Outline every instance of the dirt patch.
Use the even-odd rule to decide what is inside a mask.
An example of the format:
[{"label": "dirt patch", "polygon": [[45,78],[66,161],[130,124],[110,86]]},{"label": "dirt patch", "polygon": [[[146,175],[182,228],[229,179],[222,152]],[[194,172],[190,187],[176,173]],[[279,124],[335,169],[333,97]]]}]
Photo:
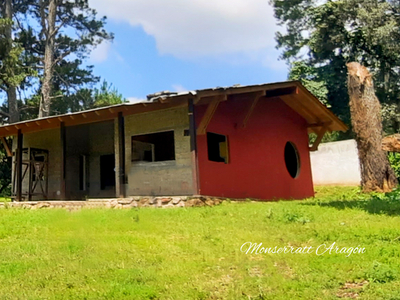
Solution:
[{"label": "dirt patch", "polygon": [[364,281],[357,283],[353,283],[347,282],[340,288],[338,293],[336,295],[337,297],[342,298],[347,298],[356,299],[359,297],[359,293],[363,290],[361,289],[368,284],[368,281]]}]

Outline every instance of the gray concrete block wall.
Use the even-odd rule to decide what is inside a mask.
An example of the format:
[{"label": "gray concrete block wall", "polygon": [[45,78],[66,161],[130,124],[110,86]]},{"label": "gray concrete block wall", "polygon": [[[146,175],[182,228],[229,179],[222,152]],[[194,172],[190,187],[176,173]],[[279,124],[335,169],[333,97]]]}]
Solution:
[{"label": "gray concrete block wall", "polygon": [[[114,153],[114,123],[111,121],[68,127],[66,128],[67,136],[67,161],[66,172],[67,170],[66,181],[67,197],[71,199],[81,199],[86,197],[95,198],[115,197],[115,193],[114,189],[105,190],[101,190],[100,181],[100,156]],[[86,155],[87,161],[87,191],[79,191],[79,163],[80,155]]]},{"label": "gray concrete block wall", "polygon": [[315,185],[351,185],[356,186],[360,185],[361,180],[360,169],[357,146],[355,140],[345,140],[347,141],[342,141],[320,144],[317,152],[310,152],[313,181]]},{"label": "gray concrete block wall", "polygon": [[[190,148],[190,136],[184,136],[184,130],[189,129],[189,121],[187,107],[183,107],[127,116],[125,118],[125,140],[126,162],[126,171],[128,175],[127,196],[144,195],[190,195],[194,193],[192,175],[192,162]],[[151,162],[131,162],[131,140],[132,136],[159,132],[174,130],[175,150],[175,161]]]},{"label": "gray concrete block wall", "polygon": [[114,145],[115,163],[115,172],[116,190],[115,197],[119,197],[120,195],[120,183],[119,179],[121,170],[120,167],[119,158],[120,154],[119,149],[119,131],[118,118],[114,119]]},{"label": "gray concrete block wall", "polygon": [[[61,164],[60,132],[60,129],[51,129],[43,131],[34,133],[28,133],[23,135],[23,148],[31,147],[36,148],[45,149],[49,151],[49,163],[48,196],[49,199],[59,199],[60,188]],[[26,176],[22,184],[22,192],[25,193],[28,191],[28,176]],[[17,139],[18,138],[14,137],[13,142],[13,151],[14,153],[17,146]],[[33,199],[42,199],[42,197],[33,197]],[[13,166],[15,161],[15,155],[13,158]]]},{"label": "gray concrete block wall", "polygon": [[90,154],[89,159],[89,164],[90,168],[89,175],[90,180],[89,181],[89,197],[96,198],[115,197],[115,189],[101,190],[100,179],[100,156],[110,154],[114,154],[114,121],[109,122],[95,123],[89,125],[89,150]]},{"label": "gray concrete block wall", "polygon": [[85,198],[87,192],[79,190],[80,179],[79,176],[79,171],[80,155],[86,155],[89,157],[89,125],[81,125],[79,126],[66,127],[66,191],[66,195],[67,199],[72,199],[76,200]]}]

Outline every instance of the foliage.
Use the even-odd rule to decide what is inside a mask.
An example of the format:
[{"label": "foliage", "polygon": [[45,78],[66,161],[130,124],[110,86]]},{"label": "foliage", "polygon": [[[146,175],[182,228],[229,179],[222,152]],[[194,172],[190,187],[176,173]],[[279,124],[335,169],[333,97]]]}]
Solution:
[{"label": "foliage", "polygon": [[393,152],[389,152],[388,154],[388,158],[391,166],[394,171],[396,176],[399,181],[400,179],[400,153]]},{"label": "foliage", "polygon": [[0,80],[0,88],[5,91],[9,85],[15,86],[19,86],[24,79],[28,76],[33,74],[33,72],[23,66],[22,55],[23,49],[19,43],[16,43],[7,39],[4,34],[4,28],[12,24],[11,20],[0,19],[0,71],[1,75]]},{"label": "foliage", "polygon": [[[285,26],[286,32],[278,32],[276,36],[278,47],[283,50],[282,57],[296,70],[300,64],[305,77],[316,79],[316,84],[325,84],[328,91],[327,96],[327,102],[332,106],[332,110],[342,118],[348,125],[350,120],[346,82],[346,63],[352,61],[359,62],[370,69],[374,76],[377,91],[377,95],[381,102],[399,106],[400,88],[398,84],[400,77],[400,45],[398,41],[400,34],[398,30],[400,23],[399,13],[400,1],[360,0],[322,1],[312,0],[271,0],[275,10],[275,15],[280,25]],[[396,133],[399,129],[399,124],[396,120],[387,119]]]},{"label": "foliage", "polygon": [[330,107],[327,97],[328,93],[328,90],[326,86],[326,82],[320,79],[318,74],[315,68],[309,66],[303,61],[295,61],[291,66],[289,74],[289,80],[298,80],[314,95],[324,104]]},{"label": "foliage", "polygon": [[[57,98],[69,97],[83,88],[97,82],[99,78],[92,75],[92,66],[84,67],[83,63],[92,49],[105,40],[110,40],[114,37],[104,29],[106,17],[98,18],[95,10],[89,7],[87,0],[71,2],[67,1],[55,2],[53,9],[56,13],[54,24],[55,28],[52,32],[50,21],[46,18],[50,18],[52,0],[29,4],[27,10],[41,30],[35,30],[33,26],[28,23],[20,36],[19,36],[24,43],[25,48],[29,51],[31,58],[39,68],[38,69],[41,80],[37,89],[37,93],[44,102],[40,113],[47,114],[59,111],[58,107],[50,107],[50,113],[46,107]],[[68,102],[70,98],[62,100]]]},{"label": "foliage", "polygon": [[126,101],[116,88],[113,87],[112,84],[108,84],[105,80],[103,82],[100,87],[101,88],[95,88],[94,91],[94,100],[93,107],[102,107],[112,105],[120,104]]},{"label": "foliage", "polygon": [[[144,208],[128,210],[96,209],[70,212],[66,210],[30,210],[10,208],[0,209],[0,240],[7,243],[0,243],[1,256],[0,261],[0,298],[9,299],[231,299],[337,299],[337,294],[349,283],[361,283],[368,280],[365,286],[356,290],[362,299],[398,299],[400,282],[398,272],[400,265],[398,249],[399,245],[400,209],[399,194],[363,194],[358,188],[346,187],[323,187],[317,189],[317,198],[300,201],[281,201],[262,203],[232,201],[216,207],[162,210]],[[246,254],[240,251],[240,246],[248,242],[263,243],[263,247],[286,246],[290,245],[296,247],[330,245],[335,242],[339,247],[361,247],[366,249],[365,254],[353,254],[349,257],[335,253],[318,256],[314,253],[308,254]]]},{"label": "foliage", "polygon": [[97,108],[112,105],[120,104],[126,102],[126,101],[116,88],[104,80],[100,86],[92,89],[87,89],[83,88],[72,94],[67,96],[56,98],[53,100],[53,104],[52,108],[53,114],[61,114]]},{"label": "foliage", "polygon": [[[92,50],[104,40],[112,40],[113,36],[104,29],[106,17],[98,17],[96,11],[90,7],[87,0],[82,1],[57,1],[56,30],[52,33],[54,37],[54,71],[51,80],[52,92],[50,96],[54,104],[51,108],[51,114],[81,110],[80,103],[85,102],[91,102],[95,86],[101,79],[93,74],[93,66],[84,64]],[[8,59],[13,59],[14,66],[12,70],[17,76],[15,82],[19,91],[19,95],[25,96],[19,100],[21,119],[31,119],[37,117],[38,113],[39,102],[44,76],[44,57],[49,28],[47,22],[42,22],[48,11],[49,0],[41,1],[37,0],[21,1],[13,0],[13,12],[12,41],[7,41],[1,35],[0,45],[13,43],[13,56],[7,55]],[[0,56],[6,53],[5,49],[0,47]],[[7,110],[7,101],[5,97],[3,108]],[[84,96],[89,97],[82,100]]]},{"label": "foliage", "polygon": [[11,158],[7,157],[3,146],[1,144],[0,149],[0,197],[5,196],[10,196],[11,194]]}]

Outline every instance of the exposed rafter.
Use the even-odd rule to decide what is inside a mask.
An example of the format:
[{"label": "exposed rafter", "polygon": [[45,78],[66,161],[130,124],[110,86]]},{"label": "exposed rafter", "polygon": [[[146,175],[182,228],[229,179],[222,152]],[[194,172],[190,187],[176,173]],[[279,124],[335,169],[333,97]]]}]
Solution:
[{"label": "exposed rafter", "polygon": [[332,122],[330,122],[323,124],[323,125],[319,131],[317,135],[317,138],[313,144],[310,148],[309,150],[312,151],[317,151],[318,149],[318,147],[323,138],[323,137],[328,130],[331,123]]},{"label": "exposed rafter", "polygon": [[227,96],[225,95],[221,95],[216,97],[209,103],[206,111],[197,129],[197,135],[203,135],[207,132],[207,128],[217,109],[220,102],[222,101],[226,101]]},{"label": "exposed rafter", "polygon": [[12,152],[5,138],[3,137],[0,138],[3,145],[6,151],[8,157],[12,157]]},{"label": "exposed rafter", "polygon": [[254,98],[246,114],[240,127],[241,128],[245,128],[250,118],[250,117],[254,110],[258,102],[261,98],[265,96],[266,92],[267,91],[262,91],[255,93],[255,94]]}]

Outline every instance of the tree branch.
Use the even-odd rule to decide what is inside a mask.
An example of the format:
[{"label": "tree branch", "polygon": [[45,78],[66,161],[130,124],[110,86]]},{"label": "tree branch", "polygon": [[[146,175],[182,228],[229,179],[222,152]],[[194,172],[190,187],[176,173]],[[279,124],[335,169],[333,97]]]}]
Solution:
[{"label": "tree branch", "polygon": [[0,111],[0,115],[7,118],[10,118],[10,114],[5,112],[1,110]]}]

